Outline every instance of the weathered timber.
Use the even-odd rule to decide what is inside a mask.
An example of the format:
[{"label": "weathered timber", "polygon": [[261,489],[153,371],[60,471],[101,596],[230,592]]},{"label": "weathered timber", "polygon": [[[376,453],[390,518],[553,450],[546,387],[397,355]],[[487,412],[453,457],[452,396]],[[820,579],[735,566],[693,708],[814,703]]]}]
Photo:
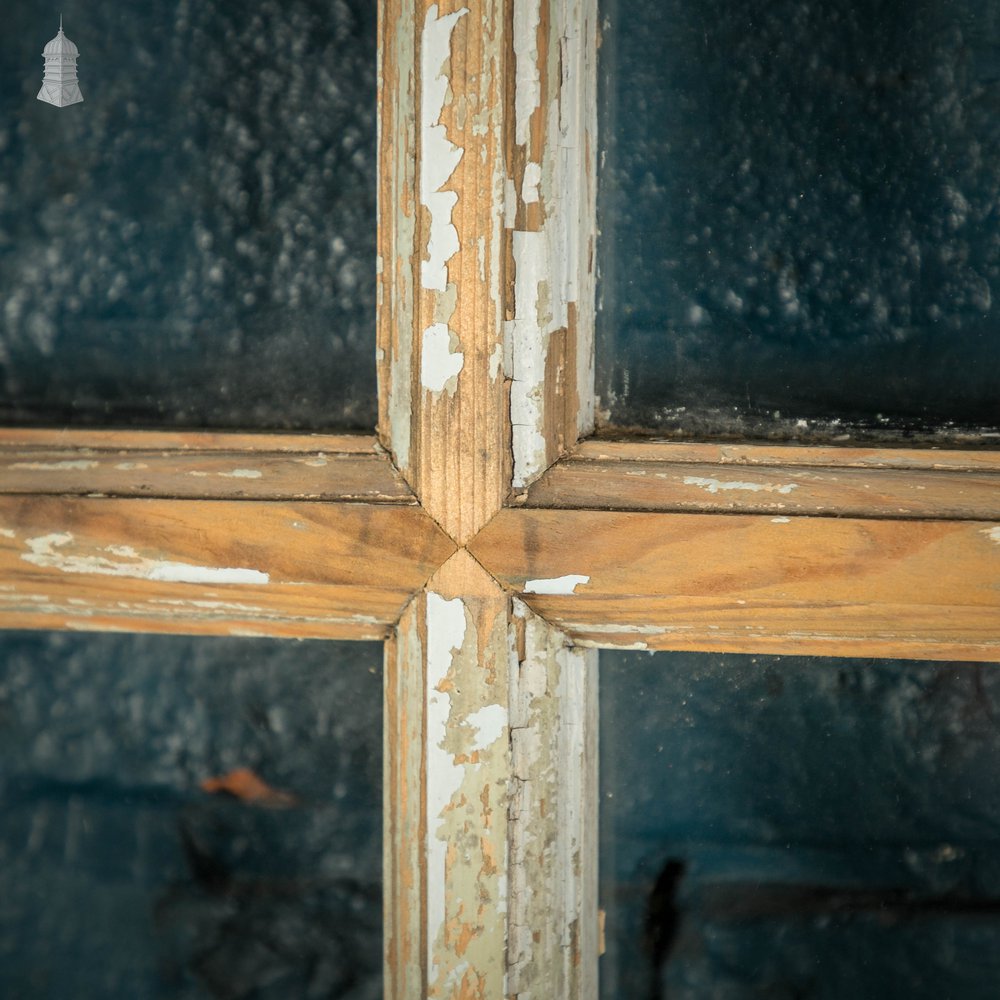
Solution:
[{"label": "weathered timber", "polygon": [[505,122],[507,157],[506,206],[506,370],[510,379],[515,489],[527,485],[570,448],[580,436],[592,432],[594,421],[593,347],[596,215],[596,68],[597,6],[595,0],[516,0],[511,9],[511,51],[508,69],[512,108]]},{"label": "weathered timber", "polygon": [[386,996],[395,999],[500,997],[505,996],[508,904],[508,805],[510,778],[508,596],[463,549],[444,564],[403,616],[389,648],[386,801],[390,839],[386,849],[385,885],[393,897],[386,927],[387,971]]},{"label": "weathered timber", "polygon": [[304,499],[415,504],[415,497],[384,454],[374,452],[277,451],[171,450],[72,448],[0,448],[0,494],[49,495],[97,495],[119,497],[234,499]]},{"label": "weathered timber", "polygon": [[613,461],[656,462],[697,464],[787,466],[822,466],[832,468],[872,468],[926,470],[934,469],[1000,471],[1000,450],[917,448],[872,448],[783,444],[719,443],[681,443],[659,439],[638,439],[628,440],[594,437],[580,443],[572,454],[577,458]]},{"label": "weathered timber", "polygon": [[458,543],[464,543],[501,507],[510,485],[510,417],[503,361],[503,257],[505,4],[500,0],[428,3],[424,0],[384,0],[380,28],[379,309],[378,330],[380,437],[426,509]]},{"label": "weathered timber", "polygon": [[373,454],[377,447],[376,439],[368,434],[332,434],[181,430],[113,430],[0,427],[0,448],[27,449],[37,448],[68,449],[163,451],[216,451],[265,453],[296,452],[335,454]]},{"label": "weathered timber", "polygon": [[832,516],[1000,520],[1000,470],[912,469],[790,465],[782,466],[685,463],[631,459],[570,458],[556,464],[520,498],[525,506],[538,508],[769,513],[784,515],[810,514]]},{"label": "weathered timber", "polygon": [[82,629],[366,639],[384,639],[411,595],[455,548],[419,507],[357,503],[331,504],[256,501],[211,501],[0,496],[0,627]]},{"label": "weathered timber", "polygon": [[1000,524],[971,521],[921,521],[744,515],[641,513],[507,509],[492,522],[469,546],[474,556],[537,613],[579,642],[595,646],[982,660],[1000,660]]},{"label": "weathered timber", "polygon": [[567,636],[538,618],[517,598],[512,619],[511,716],[512,782],[510,817],[509,992],[511,996],[564,998],[568,1000],[596,1000],[598,943],[597,856],[597,651],[571,646]]}]

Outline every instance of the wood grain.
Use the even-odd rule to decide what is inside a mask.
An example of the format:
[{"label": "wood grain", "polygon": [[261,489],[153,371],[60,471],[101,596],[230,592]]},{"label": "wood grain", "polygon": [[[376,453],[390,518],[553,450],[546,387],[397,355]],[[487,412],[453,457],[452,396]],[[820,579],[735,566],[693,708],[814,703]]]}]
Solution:
[{"label": "wood grain", "polygon": [[625,440],[594,437],[580,443],[573,453],[579,459],[636,462],[675,462],[680,463],[784,467],[791,466],[917,470],[963,470],[1000,471],[1000,441],[995,449],[873,448],[736,443],[688,443],[651,439]]},{"label": "wood grain", "polygon": [[160,431],[152,430],[109,430],[0,427],[0,448],[28,449],[32,448],[161,451],[212,451],[269,453],[298,452],[336,454],[373,454],[377,447],[376,439],[371,434],[331,434],[201,431],[191,430]]},{"label": "wood grain", "polygon": [[367,639],[384,639],[410,597],[455,547],[419,508],[387,505],[265,502],[13,497],[0,497],[0,627],[80,629]]},{"label": "wood grain", "polygon": [[415,497],[385,455],[374,451],[360,452],[225,450],[216,448],[175,450],[128,449],[1,447],[0,452],[0,494],[134,496],[221,499],[308,499],[416,504]]},{"label": "wood grain", "polygon": [[510,424],[507,387],[503,372],[503,255],[505,3],[501,0],[440,0],[385,0],[380,28],[379,347],[380,437],[429,514],[461,545],[501,507],[510,484]]},{"label": "wood grain", "polygon": [[383,881],[384,997],[388,1000],[416,1000],[427,995],[427,869],[425,858],[427,830],[426,809],[425,726],[426,704],[426,630],[420,615],[426,606],[422,597],[413,598],[385,645],[383,739]]},{"label": "wood grain", "polygon": [[[919,521],[737,515],[639,513],[505,509],[474,541],[470,550],[500,581],[522,597],[536,613],[581,641],[599,646],[983,660],[1000,660],[1000,525],[973,521]],[[585,577],[572,594],[526,593],[546,587],[537,583],[570,575]]]},{"label": "wood grain", "polygon": [[1000,471],[847,467],[834,469],[801,465],[771,466],[760,464],[694,464],[636,459],[611,460],[573,457],[557,463],[521,498],[526,507],[566,509],[609,509],[633,511],[705,511],[866,517],[1000,520]]}]

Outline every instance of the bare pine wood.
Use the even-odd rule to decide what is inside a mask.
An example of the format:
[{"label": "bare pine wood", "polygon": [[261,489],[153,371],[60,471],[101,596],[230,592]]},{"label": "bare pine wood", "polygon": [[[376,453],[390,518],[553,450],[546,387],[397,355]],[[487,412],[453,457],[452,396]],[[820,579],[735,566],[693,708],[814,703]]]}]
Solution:
[{"label": "bare pine wood", "polygon": [[133,430],[21,428],[0,427],[0,448],[27,449],[36,448],[69,449],[163,451],[220,451],[254,453],[300,452],[334,454],[374,454],[378,446],[376,439],[368,434],[335,434],[285,433],[179,430]]},{"label": "bare pine wood", "polygon": [[441,0],[384,0],[380,25],[379,344],[380,436],[425,508],[459,544],[464,543],[500,508],[510,488],[510,424],[507,386],[503,369],[503,149],[505,29],[504,0]]},{"label": "bare pine wood", "polygon": [[619,440],[596,437],[580,443],[573,453],[576,458],[609,461],[736,465],[783,467],[800,466],[822,466],[832,468],[860,468],[914,470],[959,470],[1000,471],[1000,441],[996,441],[996,449],[872,448],[829,446],[806,446],[790,444],[704,443],[687,443],[653,439]]},{"label": "bare pine wood", "polygon": [[385,646],[383,749],[383,887],[385,964],[384,997],[388,1000],[408,1000],[426,996],[427,923],[426,919],[427,869],[424,857],[427,837],[425,748],[426,678],[425,650],[427,633],[420,616],[424,600],[419,597],[411,601]]},{"label": "bare pine wood", "polygon": [[631,459],[615,460],[571,457],[556,464],[520,498],[527,507],[567,509],[610,509],[634,511],[712,511],[866,517],[1000,520],[1000,472],[850,467],[833,469],[820,466],[789,466],[697,464]]},{"label": "bare pine wood", "polygon": [[984,660],[1000,659],[1000,524],[983,522],[905,521],[739,515],[639,513],[507,509],[470,546],[473,555],[538,614],[579,641],[600,646]]},{"label": "bare pine wood", "polygon": [[387,912],[387,997],[395,999],[504,997],[505,993],[508,896],[508,802],[510,779],[508,597],[464,549],[459,551],[439,570],[403,616],[390,648],[391,668],[387,714],[387,818],[392,840],[386,851],[385,884],[394,895],[392,912]]},{"label": "bare pine wood", "polygon": [[66,448],[0,448],[0,494],[138,496],[163,498],[248,499],[304,499],[415,504],[415,497],[384,454],[374,452],[274,451],[175,450]]},{"label": "bare pine wood", "polygon": [[107,629],[204,634],[243,634],[327,638],[383,639],[397,619],[405,603],[455,547],[420,508],[388,505],[33,497],[0,497],[0,626],[11,628]]}]

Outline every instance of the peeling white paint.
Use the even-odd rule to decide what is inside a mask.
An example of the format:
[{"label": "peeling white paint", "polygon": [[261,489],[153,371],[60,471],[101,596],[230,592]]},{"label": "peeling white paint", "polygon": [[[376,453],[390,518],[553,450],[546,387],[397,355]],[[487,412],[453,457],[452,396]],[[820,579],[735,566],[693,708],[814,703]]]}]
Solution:
[{"label": "peeling white paint", "polygon": [[103,632],[129,634],[135,631],[125,626],[116,626],[103,623],[95,623],[84,620],[67,620],[65,623],[66,628],[73,631],[88,632]]},{"label": "peeling white paint", "polygon": [[[484,235],[477,238],[477,261],[479,272],[479,278],[481,282],[485,283],[486,279],[486,239]],[[485,152],[485,145],[482,150]]]},{"label": "peeling white paint", "polygon": [[426,14],[421,41],[421,128],[422,152],[420,160],[420,199],[430,216],[430,229],[427,246],[428,259],[421,262],[421,284],[426,289],[445,292],[448,282],[447,263],[460,248],[458,232],[451,220],[452,211],[458,200],[457,192],[441,190],[451,177],[465,152],[448,139],[445,127],[440,120],[449,91],[449,80],[443,73],[445,65],[450,59],[452,33],[459,19],[469,12],[465,7],[439,18],[437,4],[432,4]]},{"label": "peeling white paint", "polygon": [[19,605],[23,610],[26,604],[31,603],[41,606],[40,610],[47,612],[62,610],[51,602],[50,594],[25,593],[17,590],[13,587],[0,587],[0,600],[7,604]]},{"label": "peeling white paint", "polygon": [[513,21],[513,42],[516,62],[515,77],[515,140],[518,145],[526,145],[529,139],[530,123],[532,115],[541,102],[540,76],[537,58],[537,34],[540,21],[540,0],[514,0]]},{"label": "peeling white paint", "polygon": [[510,795],[510,917],[508,925],[509,993],[517,998],[580,998],[597,996],[597,800],[597,654],[570,647],[568,636],[535,617],[515,598],[514,615],[523,621],[511,629],[513,663],[510,673],[512,776]]},{"label": "peeling white paint", "polygon": [[465,606],[460,598],[448,600],[433,592],[428,592],[426,600],[427,668],[426,706],[427,809],[427,880],[429,933],[428,938],[428,963],[432,980],[437,978],[434,941],[445,920],[445,882],[448,841],[438,837],[438,823],[462,784],[465,769],[455,763],[446,746],[452,699],[443,685],[452,666],[453,657],[464,645],[467,627]]},{"label": "peeling white paint", "polygon": [[218,475],[227,478],[256,479],[262,478],[263,473],[258,470],[240,468],[227,472],[219,472]]},{"label": "peeling white paint", "polygon": [[[219,472],[215,473],[216,476],[226,478],[251,479],[260,479],[264,474],[258,470],[238,468],[228,472]],[[210,473],[197,470],[190,470],[187,474],[194,477],[203,478],[209,477]]]},{"label": "peeling white paint", "polygon": [[463,978],[470,967],[469,961],[464,960],[457,963],[449,972],[441,984],[442,995],[447,996],[458,996]]},{"label": "peeling white paint", "polygon": [[451,351],[451,341],[454,334],[444,323],[435,323],[424,330],[421,348],[421,383],[424,388],[433,392],[447,391],[452,395],[457,387],[457,377],[464,365],[464,354],[459,351]]},{"label": "peeling white paint", "polygon": [[98,467],[98,461],[78,459],[79,460],[67,460],[51,462],[20,462],[12,463],[10,468],[27,470],[40,471],[87,470]]},{"label": "peeling white paint", "polygon": [[996,526],[988,529],[983,529],[983,533],[993,542],[1000,545],[1000,526]]},{"label": "peeling white paint", "polygon": [[[513,178],[508,177],[504,208],[506,228],[514,231],[520,206],[544,204],[544,229],[540,232],[513,232],[513,257],[515,269],[514,316],[507,330],[515,370],[522,359],[545,368],[552,331],[570,329],[575,340],[575,371],[565,373],[576,385],[578,430],[585,436],[594,424],[593,314],[595,267],[594,263],[595,95],[596,74],[591,43],[596,34],[595,11],[573,0],[542,15],[540,0],[514,0],[512,42],[515,58],[514,139],[527,158],[519,192]],[[544,435],[546,406],[563,404],[552,392],[547,398],[543,380],[524,384],[524,376],[513,373],[511,391],[514,463],[512,485],[516,490],[531,484],[545,469],[554,449]],[[544,147],[536,150],[531,127],[544,119]],[[539,34],[548,33],[547,51],[540,49]],[[546,74],[546,103],[542,102],[542,74]]]},{"label": "peeling white paint", "polygon": [[545,237],[543,232],[518,232],[513,233],[513,252],[516,263],[515,284],[515,318],[509,327],[512,368],[511,413],[514,458],[513,485],[516,489],[525,486],[546,467],[546,441],[544,433],[544,383],[549,331],[539,322],[539,286],[547,279]]},{"label": "peeling white paint", "polygon": [[13,530],[5,528],[0,528],[0,537],[12,539],[16,538],[16,534]]},{"label": "peeling white paint", "polygon": [[152,566],[144,576],[151,580],[166,582],[176,582],[206,584],[268,584],[269,574],[256,570],[243,568],[223,568],[203,567],[191,564],[164,561]]},{"label": "peeling white paint", "polygon": [[506,709],[502,705],[494,704],[485,706],[466,718],[466,723],[476,731],[472,745],[472,751],[485,750],[505,733],[508,718]]},{"label": "peeling white paint", "polygon": [[615,635],[622,634],[637,634],[654,635],[659,634],[662,630],[661,626],[651,625],[641,625],[628,623],[618,624],[579,622],[566,621],[562,624],[571,630],[590,633]]},{"label": "peeling white paint", "polygon": [[513,353],[514,337],[514,320],[504,320],[502,328],[503,362],[503,370],[507,378],[513,379],[514,371]]},{"label": "peeling white paint", "polygon": [[517,207],[517,193],[512,178],[506,178],[504,186],[504,216],[505,228],[512,231],[515,227]]},{"label": "peeling white paint", "polygon": [[531,594],[558,595],[573,595],[577,586],[589,583],[590,579],[589,575],[569,574],[555,578],[538,579],[526,581],[522,593]]},{"label": "peeling white paint", "polygon": [[181,599],[153,598],[148,601],[152,605],[167,605],[173,607],[194,608],[233,612],[259,614],[267,612],[259,606],[249,605],[238,602],[232,602],[201,600]]},{"label": "peeling white paint", "polygon": [[713,478],[690,476],[685,476],[683,481],[684,485],[691,485],[699,487],[712,494],[716,494],[720,492],[736,490],[752,492],[761,492],[776,493],[784,495],[789,494],[800,485],[796,483],[785,484],[767,483],[757,483],[741,481],[724,481]]},{"label": "peeling white paint", "polygon": [[116,465],[115,468],[122,471],[134,471],[147,469],[148,465],[145,463],[137,462],[121,462]]},{"label": "peeling white paint", "polygon": [[325,467],[329,464],[329,460],[324,453],[319,453],[315,456],[296,460],[299,462],[309,467],[320,468]]},{"label": "peeling white paint", "polygon": [[493,382],[499,377],[504,368],[504,343],[498,342],[494,346],[488,362],[489,377]]},{"label": "peeling white paint", "polygon": [[540,163],[529,162],[525,168],[522,184],[522,201],[526,204],[538,203],[539,199],[539,184],[541,183],[542,173]]},{"label": "peeling white paint", "polygon": [[[170,582],[205,584],[268,584],[269,574],[257,570],[245,568],[218,568],[142,557],[129,546],[110,546],[86,554],[64,551],[74,540],[73,534],[65,532],[45,535],[26,540],[26,545],[30,551],[21,555],[22,560],[38,567],[56,569],[66,573],[95,574]],[[102,551],[119,558],[113,559],[98,553]]]},{"label": "peeling white paint", "polygon": [[781,524],[786,523],[790,523],[791,519],[787,517],[775,517],[771,519],[771,523]]}]

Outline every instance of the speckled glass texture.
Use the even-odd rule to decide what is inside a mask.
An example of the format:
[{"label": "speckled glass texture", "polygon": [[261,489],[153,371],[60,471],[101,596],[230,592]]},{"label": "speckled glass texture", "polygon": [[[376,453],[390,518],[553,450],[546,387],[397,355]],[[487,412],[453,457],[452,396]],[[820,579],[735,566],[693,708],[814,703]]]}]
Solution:
[{"label": "speckled glass texture", "polygon": [[607,952],[601,959],[602,998],[685,1000],[833,1000],[905,997],[920,1000],[991,1000],[1000,994],[1000,672],[992,664],[602,651],[600,665],[600,894],[607,913]]},{"label": "speckled glass texture", "polygon": [[1000,447],[1000,6],[986,0],[601,0],[597,387],[605,422],[677,435],[811,439],[962,440]]},{"label": "speckled glass texture", "polygon": [[[381,868],[382,644],[25,632],[0,633],[0,997],[39,1000],[288,1000],[294,998],[373,1000],[382,996]],[[203,784],[248,769],[270,789],[263,801],[224,792]]]},{"label": "speckled glass texture", "polygon": [[78,47],[82,104],[58,109],[36,99],[43,73],[42,49],[58,30],[58,8],[27,0],[5,0],[0,45],[0,422],[19,424],[245,428],[371,429],[376,421],[375,342],[376,4],[368,0],[105,0],[63,9],[65,33]]}]

